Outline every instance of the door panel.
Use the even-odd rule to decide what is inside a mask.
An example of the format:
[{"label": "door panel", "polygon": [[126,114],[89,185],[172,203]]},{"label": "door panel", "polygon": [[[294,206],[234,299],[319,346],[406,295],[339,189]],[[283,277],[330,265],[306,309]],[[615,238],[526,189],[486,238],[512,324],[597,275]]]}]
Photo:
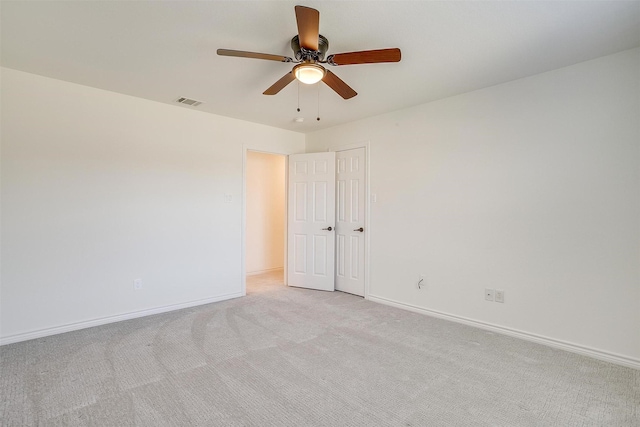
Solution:
[{"label": "door panel", "polygon": [[294,237],[294,261],[293,265],[295,266],[294,273],[301,274],[306,274],[306,246],[307,236],[305,235],[295,234]]},{"label": "door panel", "polygon": [[[290,213],[288,221],[288,285],[313,289],[333,291],[335,280],[334,271],[335,261],[335,152],[289,155],[289,197],[288,208]],[[326,230],[329,226],[333,230]]]},{"label": "door panel", "polygon": [[336,250],[336,262],[337,264],[335,289],[357,295],[364,296],[364,274],[365,234],[368,230],[356,231],[364,227],[365,199],[365,148],[359,148],[350,150],[341,151],[336,153],[336,172],[337,210],[336,233],[337,243]]},{"label": "door panel", "polygon": [[307,217],[306,211],[307,207],[306,201],[307,197],[307,182],[301,182],[303,183],[297,182],[299,183],[295,183],[294,192],[295,208],[295,212],[294,217],[296,221],[306,221]]}]

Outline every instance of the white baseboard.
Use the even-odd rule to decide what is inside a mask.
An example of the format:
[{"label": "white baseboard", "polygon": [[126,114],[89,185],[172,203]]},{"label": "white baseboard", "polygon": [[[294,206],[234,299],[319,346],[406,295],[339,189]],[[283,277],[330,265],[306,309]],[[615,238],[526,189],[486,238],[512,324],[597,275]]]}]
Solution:
[{"label": "white baseboard", "polygon": [[640,369],[640,359],[633,358],[592,348],[568,342],[513,329],[441,312],[420,307],[369,294],[368,299],[375,302],[411,311],[487,330],[541,344],[575,353],[612,363],[636,369]]},{"label": "white baseboard", "polygon": [[280,270],[283,270],[283,267],[278,267],[276,268],[248,272],[247,271],[246,275],[249,276],[257,275],[266,273],[273,272]]},{"label": "white baseboard", "polygon": [[151,315],[158,314],[211,303],[236,298],[244,295],[240,292],[202,299],[137,311],[118,315],[111,316],[58,326],[9,336],[0,338],[0,345],[4,345],[68,332],[121,321],[128,320]]}]

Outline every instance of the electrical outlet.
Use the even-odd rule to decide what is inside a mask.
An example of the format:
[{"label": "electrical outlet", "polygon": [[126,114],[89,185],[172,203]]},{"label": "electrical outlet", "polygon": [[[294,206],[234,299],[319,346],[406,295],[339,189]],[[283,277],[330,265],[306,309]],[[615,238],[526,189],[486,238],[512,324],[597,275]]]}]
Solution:
[{"label": "electrical outlet", "polygon": [[504,290],[496,289],[495,292],[495,302],[504,303]]},{"label": "electrical outlet", "polygon": [[140,290],[143,288],[142,279],[135,279],[133,282],[133,286],[134,290]]},{"label": "electrical outlet", "polygon": [[494,301],[494,296],[495,290],[493,289],[486,288],[485,291],[485,300],[490,301]]}]

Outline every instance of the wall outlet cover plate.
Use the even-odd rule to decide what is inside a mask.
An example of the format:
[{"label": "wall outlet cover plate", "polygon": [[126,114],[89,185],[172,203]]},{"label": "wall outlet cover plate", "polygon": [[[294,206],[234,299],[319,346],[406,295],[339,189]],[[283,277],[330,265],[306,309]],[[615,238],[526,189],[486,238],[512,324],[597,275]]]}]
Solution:
[{"label": "wall outlet cover plate", "polygon": [[494,294],[495,290],[493,289],[486,288],[485,291],[485,300],[490,301],[494,301]]}]

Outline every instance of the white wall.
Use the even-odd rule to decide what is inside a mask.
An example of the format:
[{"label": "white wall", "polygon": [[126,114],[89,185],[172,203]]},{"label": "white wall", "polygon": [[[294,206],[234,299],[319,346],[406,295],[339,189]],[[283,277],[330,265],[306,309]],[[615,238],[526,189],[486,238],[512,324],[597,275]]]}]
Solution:
[{"label": "white wall", "polygon": [[[640,364],[640,50],[635,49],[573,66],[307,135],[307,152],[368,140],[371,144],[371,192],[378,195],[371,208],[371,264],[370,294],[382,301],[400,303],[544,337],[592,349],[604,355],[620,355],[623,362]],[[505,289],[506,303],[485,302],[483,288]],[[415,285],[419,273],[427,274],[428,289],[419,291]]]},{"label": "white wall", "polygon": [[284,267],[284,243],[286,176],[286,156],[251,151],[248,151],[246,162],[246,270],[248,274],[260,272]]},{"label": "white wall", "polygon": [[[1,161],[2,211],[0,336],[4,343],[172,307],[240,296],[242,291],[241,263],[242,183],[244,148],[289,153],[304,151],[304,135],[208,114],[178,106],[163,104],[2,68],[2,157]],[[144,290],[133,291],[133,279],[142,278]],[[224,203],[225,193],[233,196],[232,203]]]}]

